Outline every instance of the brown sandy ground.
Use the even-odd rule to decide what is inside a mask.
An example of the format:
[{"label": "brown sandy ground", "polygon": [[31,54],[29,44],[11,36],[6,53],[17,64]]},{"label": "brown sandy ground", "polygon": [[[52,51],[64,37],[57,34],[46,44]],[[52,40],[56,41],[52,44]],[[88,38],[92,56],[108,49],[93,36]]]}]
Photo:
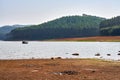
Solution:
[{"label": "brown sandy ground", "polygon": [[28,60],[0,60],[0,80],[120,80],[120,62],[112,61],[108,61],[92,59],[57,59],[53,60],[49,59],[30,59]]},{"label": "brown sandy ground", "polygon": [[120,42],[120,36],[97,36],[95,37],[90,37],[76,38],[67,38],[59,39],[49,40],[52,41],[94,41],[107,42]]}]

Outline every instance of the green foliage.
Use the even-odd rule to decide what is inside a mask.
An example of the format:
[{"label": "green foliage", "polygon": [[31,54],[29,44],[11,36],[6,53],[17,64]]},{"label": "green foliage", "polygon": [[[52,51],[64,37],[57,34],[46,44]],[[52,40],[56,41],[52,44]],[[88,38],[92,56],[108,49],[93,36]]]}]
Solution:
[{"label": "green foliage", "polygon": [[106,36],[119,36],[120,34],[120,16],[110,19],[104,21],[100,23],[100,31],[101,35]]},{"label": "green foliage", "polygon": [[104,20],[104,21],[100,23],[100,28],[110,27],[120,25],[120,16],[116,16],[118,17],[115,17],[111,19]]},{"label": "green foliage", "polygon": [[100,22],[104,20],[104,19],[99,17],[87,15],[82,15],[84,16],[70,16],[64,17],[51,21],[38,25],[34,25],[27,27],[14,29],[9,35],[8,41],[9,40],[39,40],[50,39],[61,38],[76,37],[92,36],[100,35],[99,34],[99,26]]},{"label": "green foliage", "polygon": [[4,40],[7,36],[5,35],[9,33],[14,29],[20,27],[24,27],[26,25],[13,25],[9,26],[11,25],[7,25],[5,26],[1,26],[0,29],[0,40]]}]

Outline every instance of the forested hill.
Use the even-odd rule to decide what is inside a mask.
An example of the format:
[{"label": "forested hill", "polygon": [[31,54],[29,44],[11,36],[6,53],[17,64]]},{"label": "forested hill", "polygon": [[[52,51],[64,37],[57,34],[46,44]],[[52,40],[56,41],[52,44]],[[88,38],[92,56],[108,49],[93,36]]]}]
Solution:
[{"label": "forested hill", "polygon": [[50,39],[61,38],[78,37],[83,37],[94,36],[99,35],[99,25],[101,21],[105,20],[106,19],[94,16],[87,15],[83,14],[82,16],[68,16],[56,19],[57,20],[50,21],[39,25],[35,25],[27,27],[14,29],[9,35],[9,38],[6,40],[41,40]]},{"label": "forested hill", "polygon": [[120,36],[120,16],[116,16],[118,17],[115,17],[111,19],[105,20],[100,23],[100,34],[104,36]]},{"label": "forested hill", "polygon": [[6,34],[10,33],[13,29],[26,26],[27,25],[20,25],[16,24],[18,25],[11,25],[1,26],[0,29],[0,40],[4,40],[6,38]]}]

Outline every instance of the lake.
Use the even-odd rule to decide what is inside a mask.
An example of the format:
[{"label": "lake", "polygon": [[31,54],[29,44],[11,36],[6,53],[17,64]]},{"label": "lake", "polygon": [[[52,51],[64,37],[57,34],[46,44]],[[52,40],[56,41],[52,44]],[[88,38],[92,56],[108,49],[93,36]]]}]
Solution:
[{"label": "lake", "polygon": [[[98,58],[114,60],[119,60],[120,58],[120,57],[119,55],[116,54],[120,53],[119,50],[120,52],[120,42],[46,42],[42,41],[44,42],[38,41],[29,41],[28,44],[22,44],[22,42],[20,41],[0,41],[0,59],[23,59],[40,58],[49,58],[54,57],[71,58]],[[74,53],[79,53],[79,56],[75,56],[71,55]],[[100,56],[96,56],[94,55],[98,53],[102,54]],[[111,56],[107,56],[107,54],[111,54]]]}]

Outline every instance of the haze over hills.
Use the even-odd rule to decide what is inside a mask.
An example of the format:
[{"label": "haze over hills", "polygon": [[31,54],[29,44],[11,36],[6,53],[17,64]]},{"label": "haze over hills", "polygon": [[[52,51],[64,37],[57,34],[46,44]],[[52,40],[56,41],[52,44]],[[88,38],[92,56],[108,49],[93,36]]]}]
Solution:
[{"label": "haze over hills", "polygon": [[0,40],[2,40],[6,38],[6,34],[10,33],[13,29],[21,27],[24,27],[26,25],[7,25],[5,26],[1,26],[0,29]]},{"label": "haze over hills", "polygon": [[9,38],[6,40],[40,40],[51,39],[62,38],[77,37],[81,37],[96,36],[100,35],[99,32],[99,25],[101,21],[105,20],[105,18],[98,17],[84,14],[81,16],[68,16],[56,19],[52,21],[47,22],[42,24],[37,25],[33,25],[29,27],[19,28],[17,28],[11,31],[10,35],[9,33]]}]

